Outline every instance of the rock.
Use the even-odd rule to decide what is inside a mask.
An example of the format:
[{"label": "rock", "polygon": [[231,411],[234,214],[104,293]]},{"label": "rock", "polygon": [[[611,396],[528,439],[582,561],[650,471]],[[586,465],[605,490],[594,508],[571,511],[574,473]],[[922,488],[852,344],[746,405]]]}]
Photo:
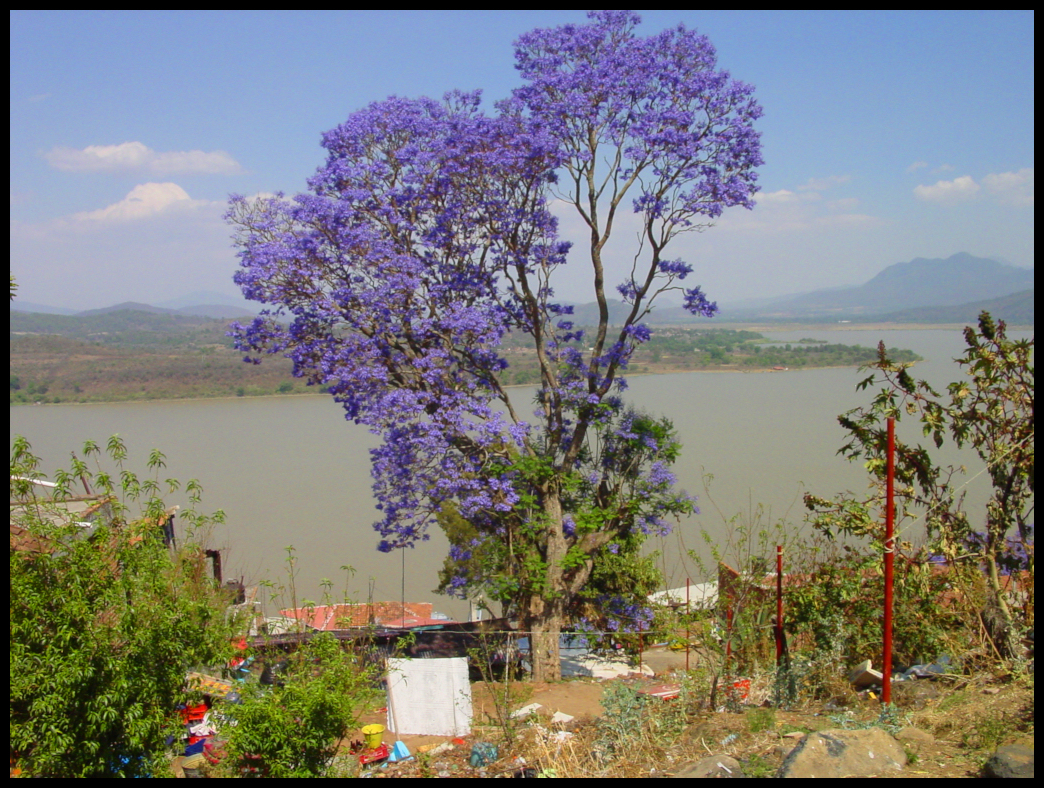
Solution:
[{"label": "rock", "polygon": [[731,757],[722,755],[723,756],[711,756],[683,767],[672,776],[676,778],[745,778],[740,763]]},{"label": "rock", "polygon": [[1021,745],[1012,744],[999,747],[986,763],[983,769],[983,777],[1012,778],[1034,778],[1034,752],[1031,748]]},{"label": "rock", "polygon": [[897,734],[895,738],[902,743],[907,744],[921,746],[928,746],[934,744],[935,740],[934,735],[915,727],[908,727],[903,729]]},{"label": "rock", "polygon": [[903,747],[883,729],[872,728],[864,730],[843,730],[837,729],[810,733],[797,745],[781,766],[777,776],[787,778],[831,778],[872,776],[901,770],[907,761]]},{"label": "rock", "polygon": [[987,687],[982,690],[982,694],[993,695],[1000,693],[1000,688],[992,687]]}]

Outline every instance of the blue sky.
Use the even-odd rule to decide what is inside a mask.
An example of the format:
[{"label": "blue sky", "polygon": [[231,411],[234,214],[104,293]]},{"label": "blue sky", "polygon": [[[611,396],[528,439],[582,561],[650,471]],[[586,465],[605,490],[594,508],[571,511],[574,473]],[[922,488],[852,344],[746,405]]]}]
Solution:
[{"label": "blue sky", "polygon": [[[198,289],[235,294],[231,278],[237,264],[221,214],[229,193],[298,192],[322,160],[319,134],[343,122],[350,112],[392,94],[441,96],[446,90],[481,88],[489,105],[518,85],[511,42],[528,29],[585,21],[583,12],[38,12],[11,13],[11,262],[22,300],[84,310],[127,300],[161,302]],[[641,32],[649,34],[680,22],[707,35],[718,49],[720,67],[755,87],[766,114],[759,124],[765,150],[757,208],[728,211],[715,228],[681,242],[673,251],[688,261],[710,297],[724,302],[864,282],[891,263],[964,251],[1026,267],[1033,266],[1033,13],[1027,12],[842,13],[658,11],[643,13]],[[590,301],[578,269],[559,283],[560,296]]]}]

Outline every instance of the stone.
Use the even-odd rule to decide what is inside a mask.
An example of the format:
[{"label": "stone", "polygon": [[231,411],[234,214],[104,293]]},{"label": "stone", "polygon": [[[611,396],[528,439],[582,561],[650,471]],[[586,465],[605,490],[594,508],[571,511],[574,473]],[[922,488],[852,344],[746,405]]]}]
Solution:
[{"label": "stone", "polygon": [[1012,778],[1034,778],[1034,750],[1023,745],[1011,744],[999,747],[986,763],[983,769],[983,777]]},{"label": "stone", "polygon": [[935,736],[929,732],[920,729],[915,727],[905,727],[895,737],[897,740],[905,744],[921,746],[929,746],[935,743]]},{"label": "stone", "polygon": [[745,778],[741,764],[733,758],[724,755],[720,756],[711,756],[683,767],[672,776],[676,778]]},{"label": "stone", "polygon": [[781,766],[777,776],[785,778],[823,778],[866,777],[902,770],[907,761],[902,745],[881,728],[871,728],[863,730],[845,730],[837,729],[810,733],[797,745]]}]

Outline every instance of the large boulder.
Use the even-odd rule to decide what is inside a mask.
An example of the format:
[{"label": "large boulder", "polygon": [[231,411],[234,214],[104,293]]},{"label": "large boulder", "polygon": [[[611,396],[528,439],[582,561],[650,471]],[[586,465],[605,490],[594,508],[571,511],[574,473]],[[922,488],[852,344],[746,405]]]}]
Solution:
[{"label": "large boulder", "polygon": [[1034,778],[1034,750],[1026,746],[1015,744],[1010,744],[998,748],[994,754],[986,763],[983,769],[983,777],[1014,778]]},{"label": "large boulder", "polygon": [[906,765],[907,759],[902,745],[881,728],[870,728],[865,730],[829,730],[807,734],[798,744],[783,763],[777,776],[787,778],[822,778],[867,777],[901,770]]}]

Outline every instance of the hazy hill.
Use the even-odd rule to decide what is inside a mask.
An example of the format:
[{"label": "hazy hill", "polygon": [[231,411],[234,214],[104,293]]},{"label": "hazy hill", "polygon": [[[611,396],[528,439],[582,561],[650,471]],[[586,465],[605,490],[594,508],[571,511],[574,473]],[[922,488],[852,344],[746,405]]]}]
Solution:
[{"label": "hazy hill", "polygon": [[129,301],[107,307],[82,311],[75,314],[81,317],[86,317],[124,311],[131,311],[148,313],[153,314],[176,314],[175,310],[157,307],[144,303]]},{"label": "hazy hill", "polygon": [[10,311],[25,313],[92,316],[128,310],[156,314],[187,315],[218,319],[235,319],[255,316],[260,308],[251,308],[252,304],[244,299],[226,295],[212,291],[195,291],[195,292],[158,304],[130,301],[102,308],[79,311],[26,301],[16,298],[10,305]]},{"label": "hazy hill", "polygon": [[48,314],[71,315],[76,314],[76,310],[35,303],[17,298],[10,303],[10,311]]},{"label": "hazy hill", "polygon": [[241,307],[225,304],[198,304],[174,309],[158,307],[148,304],[136,302],[124,302],[113,306],[79,312],[78,316],[85,317],[127,311],[133,311],[154,314],[184,315],[204,317],[214,319],[228,319],[244,317],[252,317],[257,314]]},{"label": "hazy hill", "polygon": [[792,318],[833,315],[839,317],[851,317],[861,315],[879,315],[913,308],[952,306],[994,299],[1033,288],[1035,272],[964,253],[958,253],[946,259],[930,259],[920,258],[890,266],[861,286],[851,288],[816,291],[754,311],[760,317]]},{"label": "hazy hill", "polygon": [[230,340],[225,336],[228,321],[175,313],[170,310],[156,310],[146,311],[137,309],[107,310],[91,310],[95,314],[61,315],[10,311],[10,330],[12,337],[22,335],[51,335],[95,342],[111,346],[136,347],[190,343],[230,345]]}]

